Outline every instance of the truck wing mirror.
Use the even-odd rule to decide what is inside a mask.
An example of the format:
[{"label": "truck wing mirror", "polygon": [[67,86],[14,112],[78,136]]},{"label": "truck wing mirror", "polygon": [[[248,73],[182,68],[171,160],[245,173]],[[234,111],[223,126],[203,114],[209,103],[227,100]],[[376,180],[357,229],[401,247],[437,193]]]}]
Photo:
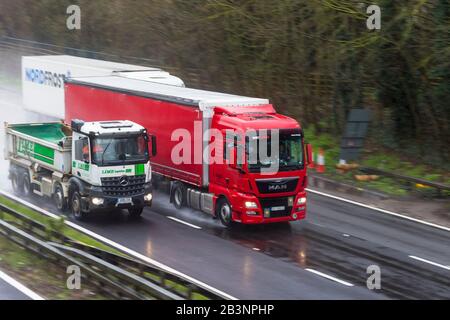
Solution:
[{"label": "truck wing mirror", "polygon": [[312,145],[308,143],[309,144],[306,144],[307,160],[307,165],[311,164],[313,162],[312,149]]},{"label": "truck wing mirror", "polygon": [[157,143],[156,139],[157,140],[155,135],[149,135],[149,138],[151,142],[151,150],[152,148],[151,153],[152,157],[155,157],[157,154]]}]

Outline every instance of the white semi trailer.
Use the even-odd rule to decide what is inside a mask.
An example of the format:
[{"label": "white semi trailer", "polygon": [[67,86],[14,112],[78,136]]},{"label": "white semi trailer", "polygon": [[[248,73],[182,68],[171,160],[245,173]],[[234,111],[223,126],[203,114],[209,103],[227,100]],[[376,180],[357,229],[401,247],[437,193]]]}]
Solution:
[{"label": "white semi trailer", "polygon": [[127,209],[132,216],[140,216],[145,206],[150,206],[152,202],[151,175],[150,157],[148,147],[151,139],[152,149],[156,151],[155,140],[148,136],[145,128],[129,121],[84,122],[80,120],[73,120],[70,126],[58,122],[52,123],[22,124],[6,124],[6,143],[5,156],[10,162],[9,177],[15,192],[20,195],[36,195],[52,198],[59,210],[70,209],[76,219],[82,219],[91,212],[103,209],[120,208]]},{"label": "white semi trailer", "polygon": [[56,120],[65,119],[64,79],[74,77],[108,76],[112,75],[144,81],[153,82],[176,86],[180,87],[184,87],[184,82],[180,79],[161,69],[92,59],[78,57],[65,55],[53,55],[49,56],[26,56],[22,57],[22,87],[23,103],[26,110],[51,117]]}]

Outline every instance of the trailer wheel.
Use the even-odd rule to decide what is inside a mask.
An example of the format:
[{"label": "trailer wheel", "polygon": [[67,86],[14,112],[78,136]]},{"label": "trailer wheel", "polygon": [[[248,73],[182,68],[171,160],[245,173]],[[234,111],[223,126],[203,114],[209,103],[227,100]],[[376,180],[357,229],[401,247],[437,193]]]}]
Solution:
[{"label": "trailer wheel", "polygon": [[64,196],[63,188],[62,188],[60,184],[56,185],[54,194],[53,195],[53,199],[55,204],[59,211],[64,212],[67,208],[67,202]]},{"label": "trailer wheel", "polygon": [[24,173],[22,177],[23,177],[23,182],[22,180],[23,188],[23,192],[25,196],[31,196],[32,194],[32,188],[30,178],[28,173]]},{"label": "trailer wheel", "polygon": [[177,209],[181,209],[182,207],[186,205],[186,190],[185,186],[181,183],[176,183],[173,190],[173,201],[174,205]]},{"label": "trailer wheel", "polygon": [[130,208],[128,209],[129,215],[133,218],[137,218],[141,217],[141,216],[143,212],[144,208],[140,207],[138,208]]},{"label": "trailer wheel", "polygon": [[22,185],[20,180],[18,174],[15,173],[11,175],[11,182],[13,190],[14,193],[19,195],[23,194],[23,185]]},{"label": "trailer wheel", "polygon": [[217,213],[216,213],[219,218],[221,222],[224,226],[229,227],[233,226],[234,223],[232,219],[232,210],[230,205],[226,199],[224,198],[220,198],[217,203]]},{"label": "trailer wheel", "polygon": [[71,198],[71,211],[75,219],[80,221],[84,219],[85,217],[85,213],[83,213],[82,208],[81,196],[80,195],[78,191],[74,191]]}]

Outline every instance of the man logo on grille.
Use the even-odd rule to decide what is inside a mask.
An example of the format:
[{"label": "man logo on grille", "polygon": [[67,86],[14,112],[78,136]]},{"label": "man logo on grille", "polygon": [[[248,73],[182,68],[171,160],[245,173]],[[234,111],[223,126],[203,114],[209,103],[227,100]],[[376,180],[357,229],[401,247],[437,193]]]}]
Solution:
[{"label": "man logo on grille", "polygon": [[129,182],[129,180],[127,176],[124,176],[120,178],[119,183],[122,187],[124,187],[128,186]]},{"label": "man logo on grille", "polygon": [[287,184],[272,184],[268,186],[268,191],[276,191],[287,190],[288,187]]}]

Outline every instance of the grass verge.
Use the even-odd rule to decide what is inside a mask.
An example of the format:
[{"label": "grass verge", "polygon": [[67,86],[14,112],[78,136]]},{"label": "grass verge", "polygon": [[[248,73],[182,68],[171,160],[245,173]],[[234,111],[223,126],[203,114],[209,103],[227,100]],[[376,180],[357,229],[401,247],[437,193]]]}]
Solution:
[{"label": "grass verge", "polygon": [[[379,180],[367,182],[356,181],[354,175],[358,172],[350,172],[343,174],[337,171],[335,165],[339,162],[340,148],[340,138],[324,133],[318,134],[313,126],[304,130],[307,142],[312,144],[316,157],[320,147],[324,150],[325,158],[326,176],[333,179],[341,182],[348,183],[360,188],[370,189],[383,192],[395,196],[418,195],[433,197],[437,195],[437,190],[419,185],[409,185],[392,178],[382,177]],[[418,159],[409,159],[402,155],[401,151],[387,150],[378,146],[366,146],[362,153],[358,164],[362,166],[372,167],[387,171],[393,172],[412,177],[424,179],[429,181],[438,182],[450,185],[450,172],[421,163]]]},{"label": "grass verge", "polygon": [[90,285],[82,283],[80,290],[69,290],[66,285],[67,277],[66,271],[62,267],[51,264],[46,260],[30,252],[4,237],[0,234],[0,269],[33,291],[47,299],[52,300],[106,300],[107,298]]}]

